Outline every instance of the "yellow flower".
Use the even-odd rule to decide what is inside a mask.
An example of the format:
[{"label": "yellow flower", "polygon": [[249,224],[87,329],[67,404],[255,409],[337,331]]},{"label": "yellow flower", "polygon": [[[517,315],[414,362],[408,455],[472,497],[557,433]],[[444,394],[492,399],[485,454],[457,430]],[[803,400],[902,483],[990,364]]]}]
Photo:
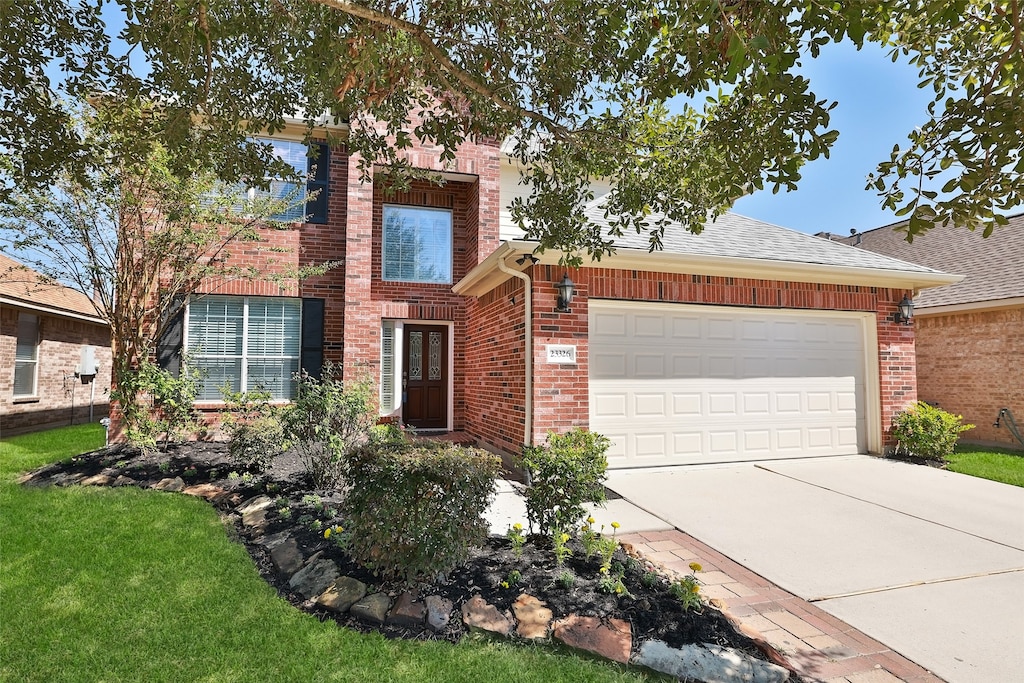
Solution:
[{"label": "yellow flower", "polygon": [[595,519],[591,516],[588,516],[587,520],[588,524],[592,524],[591,525],[595,523]]},{"label": "yellow flower", "polygon": [[690,562],[689,567],[692,571],[697,572],[698,572],[702,571],[702,567],[699,563],[695,562]]},{"label": "yellow flower", "polygon": [[509,588],[509,583],[506,581],[502,581],[500,585],[501,587],[506,589]]},{"label": "yellow flower", "polygon": [[522,531],[523,527],[521,523],[517,523],[513,525],[513,530],[518,531],[516,532]]},{"label": "yellow flower", "polygon": [[695,594],[699,592],[700,589],[698,584],[693,584],[691,587],[691,593]]},{"label": "yellow flower", "polygon": [[621,525],[617,522],[614,522],[614,520],[611,524],[612,528],[615,529],[619,529]]},{"label": "yellow flower", "polygon": [[327,528],[324,532],[324,538],[327,539],[329,538],[332,532],[332,528]]}]

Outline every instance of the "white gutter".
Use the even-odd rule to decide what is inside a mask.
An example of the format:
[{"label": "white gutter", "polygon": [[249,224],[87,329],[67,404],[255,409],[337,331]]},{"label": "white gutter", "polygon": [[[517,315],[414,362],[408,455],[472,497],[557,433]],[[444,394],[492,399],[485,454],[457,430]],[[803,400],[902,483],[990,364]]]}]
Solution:
[{"label": "white gutter", "polygon": [[74,319],[105,327],[109,327],[108,323],[102,318],[57,307],[42,304],[38,304],[24,300],[0,295],[0,304],[35,311],[47,315]]},{"label": "white gutter", "polygon": [[528,447],[533,445],[533,436],[532,429],[533,421],[532,408],[533,374],[532,313],[532,286],[531,279],[526,273],[509,268],[503,257],[496,260],[497,268],[503,273],[522,280],[524,286],[525,354],[524,358],[525,366],[525,378],[524,435],[523,444]]}]

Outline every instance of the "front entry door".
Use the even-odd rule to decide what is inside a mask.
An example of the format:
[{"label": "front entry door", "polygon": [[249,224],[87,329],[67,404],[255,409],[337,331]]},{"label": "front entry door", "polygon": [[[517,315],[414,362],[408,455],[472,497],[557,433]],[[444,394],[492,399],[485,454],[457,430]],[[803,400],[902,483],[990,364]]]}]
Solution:
[{"label": "front entry door", "polygon": [[423,429],[446,429],[448,425],[448,348],[448,326],[439,326],[405,324],[404,329],[403,391],[403,421],[411,427]]}]

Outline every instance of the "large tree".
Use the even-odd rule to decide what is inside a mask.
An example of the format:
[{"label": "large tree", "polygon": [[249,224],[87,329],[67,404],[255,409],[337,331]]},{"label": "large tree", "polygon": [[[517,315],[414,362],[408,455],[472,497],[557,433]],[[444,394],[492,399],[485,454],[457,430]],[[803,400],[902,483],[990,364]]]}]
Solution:
[{"label": "large tree", "polygon": [[[289,115],[306,116],[311,126],[322,114],[351,126],[347,144],[370,165],[396,163],[396,152],[416,139],[439,143],[450,156],[470,136],[512,140],[533,193],[512,211],[544,246],[570,253],[605,253],[610,241],[577,210],[589,198],[588,177],[605,176],[616,181],[607,205],[617,230],[647,230],[656,249],[666,221],[678,221],[694,231],[750,190],[794,188],[804,162],[827,154],[838,133],[830,128],[831,103],[816,96],[799,66],[831,42],[879,43],[919,67],[921,86],[935,91],[929,120],[881,162],[870,182],[885,205],[909,217],[909,236],[924,231],[938,220],[988,230],[1024,198],[1024,85],[1024,10],[1017,0],[755,1],[426,0],[114,0],[125,25],[115,38],[104,24],[100,0],[2,0],[4,61],[0,76],[0,151],[15,162],[4,187],[47,182],[58,166],[73,169],[90,155],[87,144],[70,128],[54,82],[46,74],[63,67],[59,94],[74,98],[105,91],[113,102],[153,96],[163,103],[157,131],[179,166],[210,165],[225,179],[256,176],[266,154],[243,143],[247,133],[280,129]],[[199,139],[198,154],[174,154]],[[425,113],[412,123],[408,113],[417,108]]]}]

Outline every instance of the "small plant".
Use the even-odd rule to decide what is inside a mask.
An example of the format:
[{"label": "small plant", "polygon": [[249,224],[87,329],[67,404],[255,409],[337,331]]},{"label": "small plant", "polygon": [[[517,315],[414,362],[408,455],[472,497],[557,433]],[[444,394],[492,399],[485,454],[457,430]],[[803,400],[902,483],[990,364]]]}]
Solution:
[{"label": "small plant", "polygon": [[500,584],[502,588],[508,588],[516,586],[522,581],[522,575],[520,571],[516,569],[512,569]]},{"label": "small plant", "polygon": [[916,404],[898,413],[893,417],[892,434],[898,443],[897,450],[907,454],[933,461],[944,462],[953,452],[961,432],[971,429],[976,425],[962,423],[963,415],[955,415],[918,400]]},{"label": "small plant", "polygon": [[660,582],[660,576],[656,572],[649,571],[642,573],[641,579],[641,583],[645,588],[652,589]]},{"label": "small plant", "polygon": [[549,433],[546,445],[525,447],[521,462],[531,481],[526,493],[526,505],[529,524],[541,533],[551,533],[556,527],[563,530],[575,528],[586,513],[583,503],[602,503],[605,498],[604,487],[607,465],[605,453],[610,446],[610,440],[599,434],[575,428],[563,434]]},{"label": "small plant", "polygon": [[163,461],[159,463],[158,468],[160,472],[165,474],[169,472],[171,467],[170,463],[167,461]]},{"label": "small plant", "polygon": [[556,583],[563,589],[568,590],[574,586],[576,577],[570,570],[566,569],[560,573],[556,579]]},{"label": "small plant", "polygon": [[560,528],[555,528],[551,534],[552,545],[557,566],[562,566],[568,558],[572,556],[572,551],[568,544],[571,537],[568,533],[563,532]]},{"label": "small plant", "polygon": [[285,434],[297,449],[314,487],[331,488],[339,483],[344,467],[343,459],[357,447],[367,442],[376,420],[377,412],[371,383],[365,380],[341,381],[339,368],[328,362],[323,366],[320,379],[303,372],[296,376],[296,396],[284,414]]},{"label": "small plant", "polygon": [[526,541],[526,537],[523,533],[523,527],[521,523],[516,523],[508,529],[506,536],[510,542],[514,553],[517,557],[522,555],[523,547]]},{"label": "small plant", "polygon": [[221,413],[221,424],[229,436],[229,453],[235,464],[247,470],[263,472],[269,468],[274,458],[284,451],[285,437],[279,409],[271,404],[271,394],[265,391],[233,392],[228,385],[221,389],[226,408]]},{"label": "small plant", "polygon": [[599,591],[608,594],[614,594],[620,596],[629,596],[631,595],[622,580],[624,576],[625,568],[621,563],[616,562],[606,567],[602,566],[600,571],[601,575],[598,584]]},{"label": "small plant", "polygon": [[292,514],[291,507],[285,506],[277,509],[278,514],[280,518],[285,519],[289,519]]},{"label": "small plant", "polygon": [[590,515],[581,527],[579,539],[584,549],[585,557],[589,559],[597,554],[600,537],[600,533],[594,530],[595,519]]},{"label": "small plant", "polygon": [[343,526],[339,525],[333,525],[325,529],[323,533],[325,540],[332,540],[340,549],[347,551],[350,543],[350,534],[346,532]]},{"label": "small plant", "polygon": [[696,578],[695,574],[703,570],[701,566],[698,562],[693,562],[688,565],[692,573],[670,584],[669,589],[670,593],[680,602],[685,610],[695,609],[702,605],[702,600],[700,594],[700,581]]},{"label": "small plant", "polygon": [[198,396],[200,375],[197,370],[189,370],[186,358],[178,377],[148,360],[141,361],[136,368],[120,374],[117,388],[111,392],[111,398],[120,402],[124,423],[125,436],[129,443],[145,451],[155,450],[160,436],[163,435],[163,451],[171,440],[182,440],[199,428],[199,420],[193,404]]},{"label": "small plant", "polygon": [[194,478],[198,476],[198,470],[193,466],[186,468],[182,473],[182,477],[186,479],[190,479]]},{"label": "small plant", "polygon": [[232,481],[239,479],[239,475],[237,471],[230,471],[228,474],[228,478],[231,482]]}]

